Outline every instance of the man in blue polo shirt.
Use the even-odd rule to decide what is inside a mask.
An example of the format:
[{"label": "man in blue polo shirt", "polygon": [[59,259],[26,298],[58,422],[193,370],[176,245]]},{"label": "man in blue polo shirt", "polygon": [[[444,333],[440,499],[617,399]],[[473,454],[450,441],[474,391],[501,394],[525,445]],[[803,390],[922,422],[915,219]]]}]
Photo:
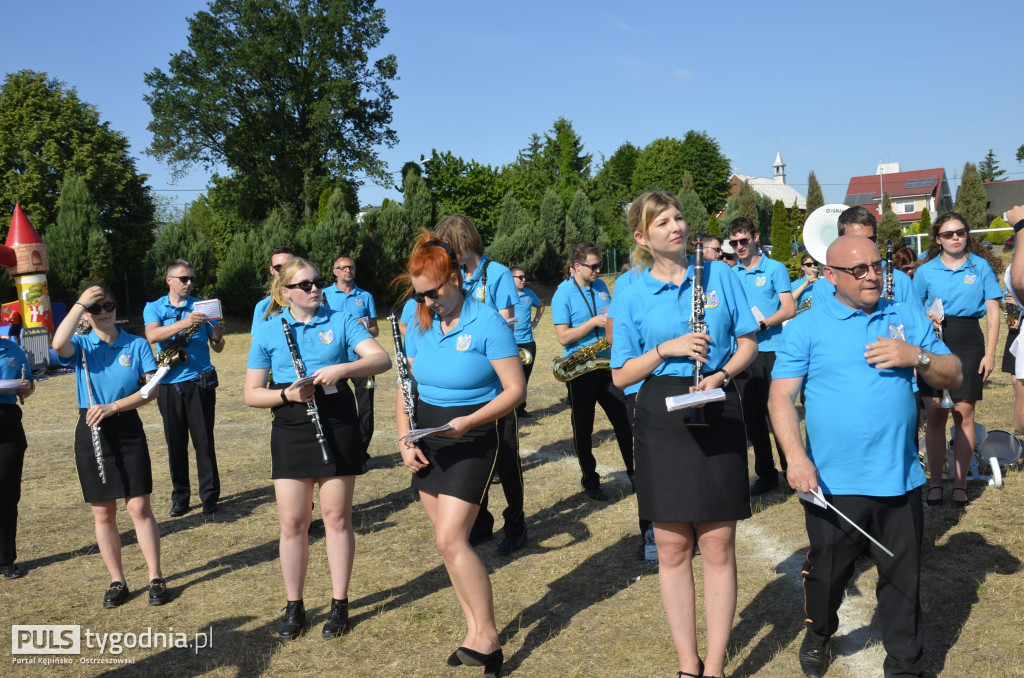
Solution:
[{"label": "man in blue polo shirt", "polygon": [[[285,246],[274,247],[271,253],[269,272],[273,278],[277,277],[282,266],[295,256],[292,248]],[[254,336],[257,329],[265,320],[264,316],[270,304],[271,299],[269,295],[256,304],[251,325],[250,336]]]},{"label": "man in blue polo shirt", "polygon": [[[762,256],[758,247],[759,237],[756,226],[750,218],[738,217],[729,225],[729,243],[737,254],[739,263],[733,269],[739,276],[755,319],[759,322],[760,331],[755,335],[759,351],[753,363],[736,378],[743,405],[744,419],[749,444],[753,446],[757,479],[750,490],[753,496],[759,495],[778,487],[778,471],[775,467],[767,416],[767,404],[776,349],[780,341],[783,323],[796,315],[788,270],[782,263]],[[786,471],[787,463],[781,448],[779,453],[782,472]]]},{"label": "man in blue polo shirt", "polygon": [[[957,387],[962,379],[960,361],[938,340],[921,306],[880,299],[882,265],[876,246],[865,237],[841,235],[828,249],[824,273],[835,289],[834,295],[816,292],[813,307],[788,325],[778,348],[769,403],[775,434],[788,458],[787,480],[793,489],[805,493],[820,489],[826,500],[895,554],[885,554],[826,507],[804,500],[805,522],[810,544],[804,569],[806,633],[798,656],[805,676],[818,677],[825,673],[828,640],[838,629],[838,610],[858,557],[871,553],[878,568],[877,594],[885,657],[885,676],[923,676],[925,668],[919,586],[923,517],[921,486],[926,482],[917,453],[914,372],[937,389]],[[802,442],[795,400],[803,387],[807,443]]]},{"label": "man in blue polo shirt", "polygon": [[195,451],[200,493],[204,514],[216,513],[220,494],[220,485],[214,445],[214,425],[217,379],[216,372],[210,361],[210,348],[219,353],[224,349],[224,322],[208,321],[206,316],[193,310],[197,298],[190,296],[195,283],[195,269],[186,261],[177,258],[168,268],[165,280],[169,288],[169,294],[155,301],[147,303],[144,309],[145,334],[148,341],[157,344],[158,353],[174,337],[190,328],[198,328],[185,345],[189,360],[173,366],[158,386],[158,404],[163,420],[172,484],[171,517],[185,516],[189,509],[190,494],[188,444],[190,432]]},{"label": "man in blue polo shirt", "polygon": [[[346,312],[362,324],[374,338],[379,336],[376,308],[372,295],[355,284],[356,264],[353,258],[343,254],[334,261],[333,270],[337,283],[323,291],[324,304],[332,310]],[[374,428],[374,392],[375,382],[370,377],[358,377],[350,379],[355,395],[359,418],[364,460],[369,458],[368,451]]]},{"label": "man in blue polo shirt", "polygon": [[[525,287],[526,278],[525,269],[513,265],[510,269],[518,294],[517,301],[514,307],[514,317],[519,319],[514,328],[514,337],[517,345],[521,350],[525,349],[532,357],[529,363],[523,366],[527,388],[536,357],[536,344],[533,331],[537,326],[544,312],[545,306],[543,302],[533,291]],[[516,410],[519,417],[528,417],[525,400]]]}]

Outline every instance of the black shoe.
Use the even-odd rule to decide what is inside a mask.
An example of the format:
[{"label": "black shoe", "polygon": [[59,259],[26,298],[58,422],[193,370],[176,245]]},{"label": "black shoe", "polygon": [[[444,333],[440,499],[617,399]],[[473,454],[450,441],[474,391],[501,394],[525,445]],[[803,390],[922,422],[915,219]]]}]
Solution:
[{"label": "black shoe", "polygon": [[759,496],[777,488],[779,484],[778,477],[759,477],[752,486],[750,492],[751,496]]},{"label": "black shoe", "polygon": [[129,591],[125,583],[119,582],[112,582],[104,594],[103,605],[104,608],[113,608],[119,606],[128,600],[129,595]]},{"label": "black shoe", "polygon": [[489,654],[484,654],[464,647],[460,647],[455,651],[458,657],[465,666],[484,666],[484,678],[498,678],[503,662],[503,653],[501,648]]},{"label": "black shoe", "polygon": [[15,579],[20,578],[26,575],[27,571],[19,565],[11,564],[9,565],[0,566],[0,571],[5,579]]},{"label": "black shoe", "polygon": [[502,555],[508,555],[515,551],[520,550],[526,545],[527,537],[525,533],[518,535],[506,535],[502,542],[497,546],[497,554]]},{"label": "black shoe", "polygon": [[290,641],[299,637],[303,631],[305,626],[305,620],[304,605],[302,600],[296,601],[288,601],[286,606],[284,618],[278,632],[279,637],[283,640]]},{"label": "black shoe", "polygon": [[149,585],[148,604],[152,606],[157,606],[165,604],[169,598],[169,593],[164,580],[159,578],[151,580]]},{"label": "black shoe", "polygon": [[189,512],[190,508],[188,502],[174,502],[171,508],[169,513],[171,517],[179,517],[183,516]]},{"label": "black shoe", "polygon": [[[962,488],[954,487],[952,493],[952,499],[951,501],[954,509],[965,509],[969,503],[969,499],[967,493],[966,488]],[[957,493],[962,494],[963,498],[962,500],[957,500]]]},{"label": "black shoe", "polygon": [[327,620],[322,629],[322,636],[325,640],[340,636],[348,630],[348,598],[342,600],[332,599],[331,608],[328,615]]},{"label": "black shoe", "polygon": [[608,501],[609,499],[608,495],[598,486],[596,487],[584,487],[583,492],[591,499],[597,501]]},{"label": "black shoe", "polygon": [[458,654],[458,650],[454,650],[447,660],[446,664],[451,667],[455,667],[462,666],[463,663]]},{"label": "black shoe", "polygon": [[804,675],[810,678],[823,678],[825,671],[827,640],[823,641],[816,635],[807,630],[799,652],[799,662]]},{"label": "black shoe", "polygon": [[210,515],[215,514],[218,510],[218,502],[215,500],[211,500],[204,503],[202,511],[205,514]]},{"label": "black shoe", "polygon": [[943,501],[943,485],[934,485],[929,487],[926,499],[926,505],[930,507],[938,507],[942,505]]}]

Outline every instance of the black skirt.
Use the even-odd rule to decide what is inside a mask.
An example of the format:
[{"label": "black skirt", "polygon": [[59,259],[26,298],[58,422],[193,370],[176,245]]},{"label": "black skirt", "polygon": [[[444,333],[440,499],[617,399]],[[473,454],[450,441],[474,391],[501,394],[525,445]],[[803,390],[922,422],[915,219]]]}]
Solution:
[{"label": "black skirt", "polygon": [[[414,489],[458,498],[471,503],[481,504],[486,496],[494,473],[501,438],[498,429],[499,420],[471,429],[459,439],[429,436],[418,441],[429,463],[427,467],[414,474],[412,485]],[[455,418],[467,415],[477,410],[481,405],[446,407],[435,406],[420,400],[417,405],[417,427],[430,428],[444,425]]]},{"label": "black skirt", "polygon": [[[346,382],[338,382],[336,393],[327,396],[320,385],[316,386],[314,396],[325,441],[333,460],[325,465],[315,426],[308,413],[306,403],[290,403],[271,409],[274,416],[271,433],[272,479],[299,479],[323,477],[360,475],[365,472],[361,448],[361,441],[353,393]],[[284,388],[288,384],[272,384],[269,388]]]},{"label": "black skirt", "polygon": [[[959,388],[950,391],[951,397],[956,400],[983,400],[983,383],[982,376],[978,371],[985,352],[985,342],[978,318],[947,316],[943,321],[943,341],[950,351],[960,359],[962,364],[963,382]],[[942,397],[942,391],[934,389],[922,379],[918,379],[919,389],[922,396]]]},{"label": "black skirt", "polygon": [[635,482],[640,515],[657,522],[699,522],[740,520],[751,516],[747,466],[747,445],[739,394],[733,381],[725,388],[726,400],[708,404],[702,409],[708,426],[692,427],[687,425],[691,410],[666,411],[665,397],[687,393],[693,380],[686,377],[654,376],[647,379],[637,395],[634,425]]},{"label": "black skirt", "polygon": [[1001,366],[1001,371],[1012,375],[1015,374],[1015,367],[1016,359],[1014,355],[1010,352],[1010,348],[1019,335],[1020,329],[1016,330],[1008,330],[1005,343]]},{"label": "black skirt", "polygon": [[106,484],[101,481],[98,465],[92,442],[91,429],[85,422],[86,408],[80,408],[80,416],[75,432],[75,460],[80,483],[85,501],[91,503],[147,495],[152,493],[152,478],[151,463],[147,441],[139,413],[135,410],[118,413],[100,421],[100,441]]}]

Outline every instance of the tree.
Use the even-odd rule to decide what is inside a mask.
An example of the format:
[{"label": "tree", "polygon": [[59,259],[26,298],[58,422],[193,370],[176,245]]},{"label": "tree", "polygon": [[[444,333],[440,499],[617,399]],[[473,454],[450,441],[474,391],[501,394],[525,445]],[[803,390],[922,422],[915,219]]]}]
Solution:
[{"label": "tree", "polygon": [[720,210],[722,205],[729,194],[730,160],[722,154],[719,143],[705,131],[690,130],[686,134],[682,143],[682,166],[692,174],[694,190],[700,198],[708,212]]},{"label": "tree", "polygon": [[[555,189],[566,204],[574,199],[575,193],[589,182],[592,154],[583,154],[583,142],[566,118],[560,117],[554,122],[551,130],[546,134],[539,161],[540,168],[546,176],[547,184]],[[542,194],[538,191],[533,198],[534,205]]]},{"label": "tree", "polygon": [[808,190],[806,202],[806,214],[809,215],[814,211],[825,204],[822,190],[814,171],[810,171],[808,178]]},{"label": "tree", "polygon": [[789,224],[791,232],[799,243],[803,243],[803,228],[805,217],[804,213],[799,209],[797,200],[794,196],[793,204],[789,211]]},{"label": "tree", "polygon": [[651,190],[658,189],[670,190],[674,187],[682,184],[685,168],[682,163],[682,142],[675,138],[666,137],[654,140],[643,149],[637,157],[631,183],[633,196],[637,196]]},{"label": "tree", "polygon": [[432,228],[434,224],[433,213],[433,198],[425,181],[419,173],[412,171],[403,178],[404,194],[404,201],[403,205],[407,213],[411,225],[415,228]]},{"label": "tree", "polygon": [[248,232],[235,234],[218,269],[216,293],[225,308],[237,312],[243,309],[251,309],[268,291],[265,271],[268,259],[268,251],[263,244],[258,228]]},{"label": "tree", "polygon": [[565,237],[565,207],[560,197],[552,188],[545,193],[540,210],[540,217],[537,223],[537,231],[539,236],[546,244],[546,250],[536,274],[545,280],[552,280],[557,279],[566,254],[564,247]]},{"label": "tree", "polygon": [[1001,181],[1006,174],[1005,170],[999,168],[998,162],[994,154],[994,149],[990,148],[984,159],[978,165],[978,171],[981,175],[984,182],[988,182]]},{"label": "tree", "polygon": [[891,242],[894,249],[898,249],[901,245],[902,241],[902,229],[897,216],[892,208],[890,198],[887,192],[883,192],[882,205],[882,218],[877,227],[877,242],[880,251],[884,252],[886,244]]},{"label": "tree", "polygon": [[389,83],[397,77],[397,60],[391,53],[371,62],[370,58],[387,32],[384,10],[374,7],[374,0],[339,2],[331,0],[212,0],[208,9],[189,19],[189,48],[170,57],[167,74],[158,68],[143,76],[151,92],[144,97],[154,117],[148,128],[154,136],[147,153],[168,162],[179,175],[192,165],[225,166],[232,172],[225,187],[235,188],[254,218],[261,218],[274,207],[296,206],[305,214],[314,214],[322,189],[360,171],[384,186],[392,183],[374,148],[381,144],[392,148],[398,139],[391,125],[393,93]]},{"label": "tree", "polygon": [[0,190],[0,211],[9,216],[18,202],[42,236],[55,224],[58,200],[65,180],[70,174],[81,177],[117,258],[114,264],[115,271],[135,270],[153,241],[152,229],[155,208],[145,176],[138,173],[125,136],[102,121],[95,107],[79,99],[76,90],[42,73],[25,70],[6,75],[0,90]]},{"label": "tree", "polygon": [[604,163],[591,182],[590,197],[592,201],[595,219],[601,231],[616,248],[628,250],[633,246],[633,240],[626,223],[626,206],[634,195],[631,188],[632,177],[640,150],[627,141],[619,147]]},{"label": "tree", "polygon": [[440,153],[434,148],[431,159],[426,168],[426,179],[436,204],[435,214],[439,217],[444,214],[461,213],[474,222],[485,243],[490,241],[501,210],[501,205],[508,186],[500,171],[472,160],[468,161],[447,151]]},{"label": "tree", "polygon": [[1016,158],[1018,162],[1024,162],[1024,143],[1016,150]]},{"label": "tree", "polygon": [[65,178],[58,202],[57,222],[43,237],[46,245],[50,269],[48,278],[51,298],[61,301],[73,301],[90,272],[89,238],[92,231],[100,229],[99,211],[91,199],[84,179],[76,175],[70,175]]},{"label": "tree", "polygon": [[566,252],[575,245],[582,242],[597,244],[600,235],[593,217],[593,211],[589,199],[581,189],[576,191],[574,198],[566,213],[565,244]]},{"label": "tree", "polygon": [[193,266],[196,277],[193,290],[201,290],[213,281],[214,256],[212,246],[203,234],[186,218],[181,223],[168,225],[158,234],[153,246],[145,257],[144,268],[148,285],[152,296],[166,293],[167,289],[165,281],[167,268],[175,259],[183,259]]},{"label": "tree", "polygon": [[917,232],[926,236],[927,237],[921,238],[921,251],[926,251],[930,245],[930,238],[931,220],[930,213],[927,207],[923,208]]},{"label": "tree", "polygon": [[963,170],[956,208],[965,218],[970,229],[974,230],[986,228],[987,224],[986,216],[988,199],[984,189],[982,178],[976,166],[970,162],[966,162]]},{"label": "tree", "polygon": [[688,227],[688,241],[693,242],[697,231],[701,229],[707,222],[708,218],[708,214],[698,195],[692,190],[678,196],[682,208],[681,211],[684,219]]},{"label": "tree", "polygon": [[88,240],[89,271],[88,278],[90,282],[109,282],[113,263],[113,257],[112,252],[103,230],[97,226],[90,230]]},{"label": "tree", "polygon": [[535,275],[547,252],[548,245],[539,229],[511,192],[506,195],[494,242],[486,249],[488,257],[507,266],[520,265],[529,276]]},{"label": "tree", "polygon": [[771,223],[771,238],[773,247],[770,257],[781,262],[786,262],[792,258],[792,247],[793,233],[790,227],[790,217],[782,200],[776,200],[773,204],[773,213]]},{"label": "tree", "polygon": [[707,234],[712,235],[719,236],[724,238],[724,234],[721,227],[718,217],[714,212],[708,215],[707,230]]}]

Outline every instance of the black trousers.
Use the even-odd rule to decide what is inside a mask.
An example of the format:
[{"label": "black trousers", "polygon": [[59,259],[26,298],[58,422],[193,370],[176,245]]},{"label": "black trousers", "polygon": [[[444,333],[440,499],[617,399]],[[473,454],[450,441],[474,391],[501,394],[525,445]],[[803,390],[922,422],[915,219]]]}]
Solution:
[{"label": "black trousers", "polygon": [[[505,536],[512,537],[525,535],[527,531],[524,508],[524,484],[519,449],[517,412],[513,411],[499,421],[499,451],[496,461],[496,471],[501,480],[501,485],[507,504],[503,514]],[[494,518],[487,508],[490,492],[484,499],[473,527],[473,534],[484,534],[493,531]]]},{"label": "black trousers", "polygon": [[613,427],[627,474],[633,476],[633,437],[624,394],[612,383],[610,370],[598,369],[582,375],[566,383],[570,400],[571,418],[575,449],[582,473],[581,484],[587,489],[598,487],[600,477],[596,470],[596,461],[592,449],[592,437],[596,405],[600,404]]},{"label": "black trousers", "polygon": [[163,419],[172,485],[172,503],[189,503],[191,494],[189,475],[188,443],[190,434],[195,451],[200,499],[205,504],[218,501],[220,496],[220,484],[215,452],[214,429],[216,390],[212,388],[204,388],[195,382],[188,381],[171,384],[159,384],[158,389],[158,406]]},{"label": "black trousers", "polygon": [[871,554],[878,571],[876,594],[883,643],[887,654],[883,665],[885,677],[923,676],[925,668],[919,586],[923,529],[922,489],[917,488],[905,494],[894,497],[874,497],[858,495],[825,495],[832,504],[895,554],[892,558],[880,550],[833,511],[804,502],[805,522],[810,544],[804,569],[805,613],[807,630],[823,641],[833,635],[838,627],[838,610],[858,556]]},{"label": "black trousers", "polygon": [[354,377],[350,379],[355,396],[362,444],[362,454],[366,456],[372,439],[374,428],[374,397],[375,389],[366,388],[369,377]]},{"label": "black trousers", "polygon": [[17,525],[24,457],[27,445],[22,424],[22,411],[16,404],[0,404],[0,565],[12,565],[17,558],[16,545]]},{"label": "black trousers", "polygon": [[[536,360],[536,341],[522,344],[516,344],[520,348],[524,348],[534,356],[534,360],[528,365],[523,365],[523,369],[527,388],[528,389],[529,380]],[[520,411],[524,411],[526,407],[526,402],[524,401],[518,408]]]},{"label": "black trousers", "polygon": [[[753,446],[755,461],[755,473],[759,478],[777,479],[779,471],[775,468],[769,431],[768,400],[771,383],[771,375],[775,360],[775,354],[772,350],[758,353],[751,365],[736,377],[737,386],[739,390],[748,442]],[[784,473],[788,464],[779,445],[780,467]]]}]

